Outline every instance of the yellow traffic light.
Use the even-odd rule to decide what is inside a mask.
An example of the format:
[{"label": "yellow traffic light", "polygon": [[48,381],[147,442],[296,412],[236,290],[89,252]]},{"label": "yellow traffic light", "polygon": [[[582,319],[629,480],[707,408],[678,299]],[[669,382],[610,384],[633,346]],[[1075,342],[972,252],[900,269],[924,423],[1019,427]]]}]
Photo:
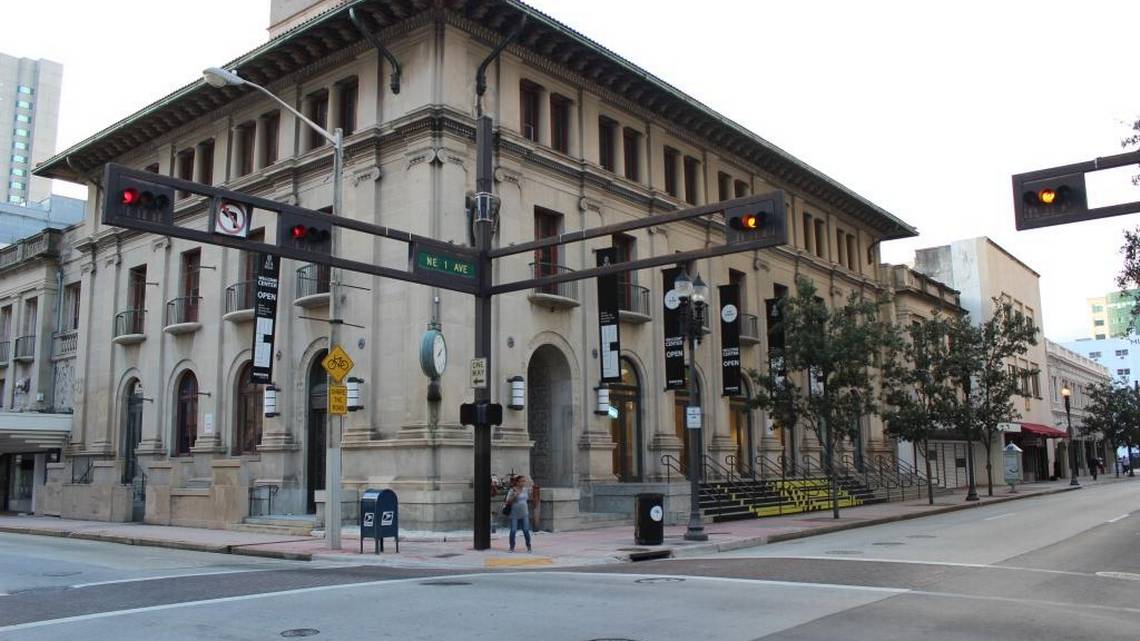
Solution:
[{"label": "yellow traffic light", "polygon": [[1048,205],[1053,203],[1056,198],[1056,192],[1050,188],[1046,188],[1039,191],[1037,195],[1040,203]]}]

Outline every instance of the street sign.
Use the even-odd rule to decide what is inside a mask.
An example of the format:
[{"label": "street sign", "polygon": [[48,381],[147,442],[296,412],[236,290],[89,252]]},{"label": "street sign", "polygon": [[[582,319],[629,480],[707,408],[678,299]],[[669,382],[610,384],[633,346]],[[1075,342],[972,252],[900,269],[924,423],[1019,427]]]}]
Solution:
[{"label": "street sign", "polygon": [[328,387],[328,411],[330,415],[345,416],[348,411],[348,400],[347,385],[335,384]]},{"label": "street sign", "polygon": [[487,358],[473,358],[470,363],[470,387],[473,389],[487,389]]},{"label": "street sign", "polygon": [[211,214],[213,220],[212,227],[213,232],[217,234],[241,238],[247,238],[251,227],[251,207],[245,204],[226,199],[213,199]]},{"label": "street sign", "polygon": [[701,429],[701,408],[698,406],[686,406],[686,429]]},{"label": "street sign", "polygon": [[428,247],[423,247],[415,243],[410,243],[411,265],[413,273],[420,274],[427,272],[442,274],[466,280],[474,280],[477,275],[477,267],[474,259],[446,252],[436,248]]},{"label": "street sign", "polygon": [[334,383],[340,384],[346,375],[353,369],[354,363],[345,350],[339,345],[335,345],[326,357],[322,361],[322,365]]}]

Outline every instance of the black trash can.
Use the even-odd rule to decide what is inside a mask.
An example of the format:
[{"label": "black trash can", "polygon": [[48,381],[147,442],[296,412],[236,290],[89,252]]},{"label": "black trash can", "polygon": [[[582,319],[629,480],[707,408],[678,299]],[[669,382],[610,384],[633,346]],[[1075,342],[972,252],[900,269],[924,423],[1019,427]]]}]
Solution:
[{"label": "black trash can", "polygon": [[663,541],[664,512],[663,507],[664,495],[655,493],[642,493],[635,496],[635,543],[639,545],[661,545]]}]

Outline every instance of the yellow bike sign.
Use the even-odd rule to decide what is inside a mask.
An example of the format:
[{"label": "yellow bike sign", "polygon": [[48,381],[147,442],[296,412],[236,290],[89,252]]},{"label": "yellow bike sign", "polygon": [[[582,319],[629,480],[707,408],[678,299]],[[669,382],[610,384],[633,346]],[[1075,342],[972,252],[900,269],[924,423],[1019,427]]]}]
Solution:
[{"label": "yellow bike sign", "polygon": [[322,361],[322,365],[334,383],[340,384],[354,366],[354,363],[347,353],[340,345],[336,345]]}]

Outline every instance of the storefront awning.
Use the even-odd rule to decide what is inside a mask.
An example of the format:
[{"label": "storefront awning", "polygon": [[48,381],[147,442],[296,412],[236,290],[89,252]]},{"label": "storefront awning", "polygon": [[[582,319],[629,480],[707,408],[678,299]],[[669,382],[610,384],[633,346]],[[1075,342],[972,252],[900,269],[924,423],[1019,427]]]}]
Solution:
[{"label": "storefront awning", "polygon": [[1065,438],[1068,434],[1063,430],[1057,429],[1052,427],[1040,424],[1024,422],[1020,422],[1021,431],[1042,436],[1048,438]]}]

